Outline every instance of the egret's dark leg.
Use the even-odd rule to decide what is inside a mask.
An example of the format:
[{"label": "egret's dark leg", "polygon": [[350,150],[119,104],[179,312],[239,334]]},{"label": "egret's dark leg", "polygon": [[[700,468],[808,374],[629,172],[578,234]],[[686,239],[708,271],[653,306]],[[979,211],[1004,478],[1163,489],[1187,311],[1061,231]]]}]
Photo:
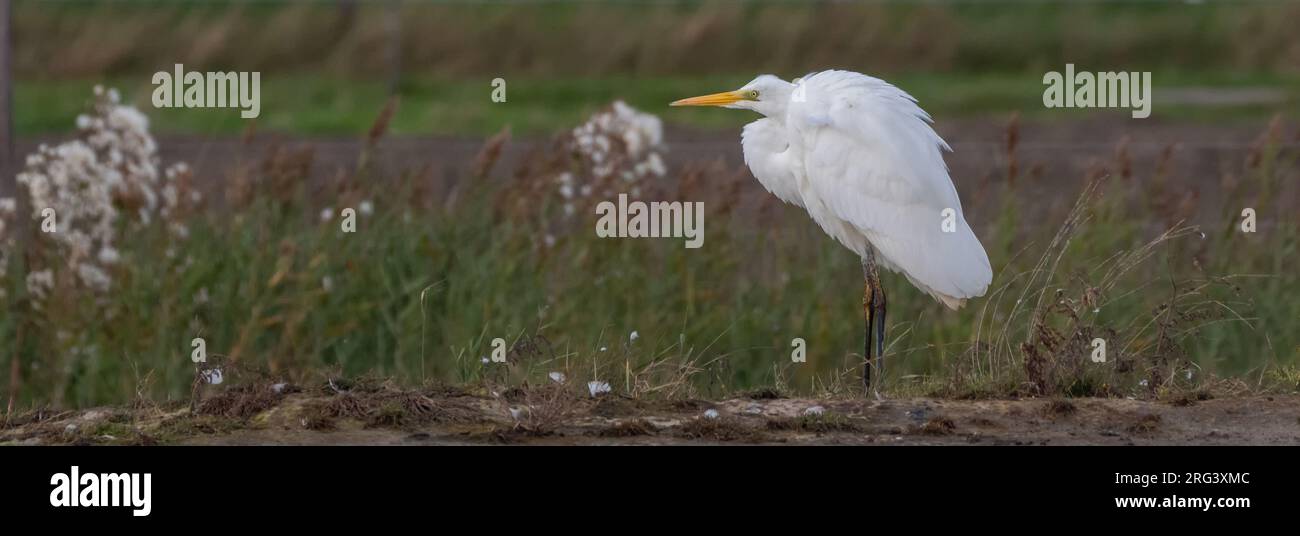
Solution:
[{"label": "egret's dark leg", "polygon": [[873,315],[876,333],[876,356],[875,361],[876,393],[879,397],[879,387],[884,378],[883,371],[883,356],[885,349],[886,315],[886,295],[877,273],[873,279],[875,286],[873,293],[875,310]]},{"label": "egret's dark leg", "polygon": [[[884,352],[885,324],[885,294],[881,285],[873,251],[869,250],[862,260],[865,281],[864,298],[864,314],[866,321],[865,348],[863,374],[864,391],[879,396],[879,384],[883,377],[883,368],[880,360]],[[873,334],[875,343],[873,348]]]},{"label": "egret's dark leg", "polygon": [[865,339],[863,371],[862,373],[864,392],[871,392],[872,368],[872,351],[873,325],[875,308],[874,297],[874,286],[871,280],[871,270],[867,261],[863,260],[864,274],[864,290],[863,305],[865,325]]}]

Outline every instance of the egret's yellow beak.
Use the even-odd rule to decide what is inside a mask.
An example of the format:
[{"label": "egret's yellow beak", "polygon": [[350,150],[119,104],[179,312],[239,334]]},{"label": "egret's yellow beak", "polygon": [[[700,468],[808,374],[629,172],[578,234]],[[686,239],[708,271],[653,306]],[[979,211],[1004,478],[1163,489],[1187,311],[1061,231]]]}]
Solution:
[{"label": "egret's yellow beak", "polygon": [[728,91],[719,93],[688,98],[675,101],[670,104],[670,106],[723,106],[747,99],[745,95],[742,91]]}]

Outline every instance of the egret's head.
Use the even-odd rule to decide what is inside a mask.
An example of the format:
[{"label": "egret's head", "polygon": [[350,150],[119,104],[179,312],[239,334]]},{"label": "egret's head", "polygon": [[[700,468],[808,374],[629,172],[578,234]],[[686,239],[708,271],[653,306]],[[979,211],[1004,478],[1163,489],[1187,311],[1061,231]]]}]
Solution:
[{"label": "egret's head", "polygon": [[727,108],[752,110],[769,117],[775,117],[783,114],[795,86],[773,75],[764,74],[759,76],[744,86],[736,90],[678,100],[669,105],[674,106],[714,106]]}]

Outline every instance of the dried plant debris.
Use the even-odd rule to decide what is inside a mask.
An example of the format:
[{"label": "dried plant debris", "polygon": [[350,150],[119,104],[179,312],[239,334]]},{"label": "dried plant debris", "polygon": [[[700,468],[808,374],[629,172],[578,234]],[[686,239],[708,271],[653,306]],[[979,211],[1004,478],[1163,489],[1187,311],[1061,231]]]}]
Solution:
[{"label": "dried plant debris", "polygon": [[248,419],[275,406],[285,395],[281,392],[276,391],[271,384],[261,383],[255,383],[250,385],[232,387],[221,391],[202,400],[195,409],[195,414],[227,417],[237,419]]},{"label": "dried plant debris", "polygon": [[828,412],[817,414],[808,414],[791,418],[775,418],[767,421],[768,430],[787,431],[795,431],[820,434],[837,433],[848,433],[853,434],[866,432],[867,428],[861,420],[852,418],[841,414]]},{"label": "dried plant debris", "polygon": [[910,433],[936,436],[953,434],[956,430],[956,425],[952,420],[946,417],[938,416],[933,416],[922,425],[913,427]]},{"label": "dried plant debris", "polygon": [[1072,415],[1077,412],[1077,408],[1073,402],[1061,399],[1056,399],[1049,402],[1043,409],[1043,413],[1049,417],[1064,417]]},{"label": "dried plant debris", "polygon": [[600,437],[634,437],[655,435],[658,431],[656,427],[647,421],[640,419],[630,419],[616,422],[613,426],[599,428],[590,434]]},{"label": "dried plant debris", "polygon": [[757,428],[748,425],[737,417],[727,416],[720,416],[715,418],[706,418],[702,417],[689,420],[682,424],[677,431],[678,435],[684,438],[711,441],[719,441],[760,442],[766,440],[767,436]]}]

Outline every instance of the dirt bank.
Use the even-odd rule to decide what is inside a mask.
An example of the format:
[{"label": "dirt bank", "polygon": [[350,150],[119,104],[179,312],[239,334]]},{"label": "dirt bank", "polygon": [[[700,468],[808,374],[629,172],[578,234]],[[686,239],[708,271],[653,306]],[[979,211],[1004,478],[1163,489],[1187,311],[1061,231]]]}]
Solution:
[{"label": "dirt bank", "polygon": [[445,390],[440,392],[385,390],[321,393],[259,387],[208,398],[191,411],[189,407],[100,408],[67,412],[30,412],[12,417],[0,431],[0,444],[352,444],[379,445],[538,444],[549,445],[774,444],[913,445],[1116,445],[1177,444],[1283,445],[1300,444],[1300,395],[1284,395],[1162,402],[1116,399],[943,400],[938,399],[830,400],[772,398],[776,393],[718,401],[643,401],[611,396],[594,400],[543,389],[527,393],[515,389],[495,396]]}]

